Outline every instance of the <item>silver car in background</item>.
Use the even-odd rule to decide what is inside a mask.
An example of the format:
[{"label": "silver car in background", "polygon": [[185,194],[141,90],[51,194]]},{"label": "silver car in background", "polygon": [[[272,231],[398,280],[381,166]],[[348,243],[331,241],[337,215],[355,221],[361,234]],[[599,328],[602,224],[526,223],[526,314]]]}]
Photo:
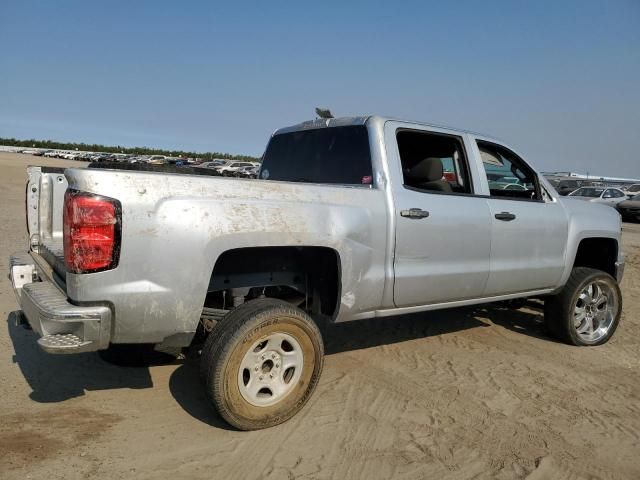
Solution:
[{"label": "silver car in background", "polygon": [[627,199],[627,195],[621,190],[617,188],[595,187],[582,187],[569,194],[569,196],[575,198],[592,202],[601,203],[614,207],[622,201]]}]

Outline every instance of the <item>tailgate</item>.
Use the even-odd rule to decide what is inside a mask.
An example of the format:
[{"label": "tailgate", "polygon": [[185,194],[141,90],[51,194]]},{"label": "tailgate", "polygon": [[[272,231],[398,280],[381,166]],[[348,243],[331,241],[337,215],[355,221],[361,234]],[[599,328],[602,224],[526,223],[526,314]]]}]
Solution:
[{"label": "tailgate", "polygon": [[26,193],[26,206],[27,228],[31,250],[39,253],[42,257],[63,280],[65,277],[63,246],[63,213],[64,195],[68,184],[64,174],[64,168],[31,166],[27,168],[28,178]]}]

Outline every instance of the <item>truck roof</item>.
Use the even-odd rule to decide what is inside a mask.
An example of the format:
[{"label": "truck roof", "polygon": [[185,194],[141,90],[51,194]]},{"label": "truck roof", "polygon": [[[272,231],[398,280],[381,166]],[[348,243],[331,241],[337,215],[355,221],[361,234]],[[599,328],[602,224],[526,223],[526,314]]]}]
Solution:
[{"label": "truck roof", "polygon": [[487,138],[499,140],[496,136],[470,130],[441,125],[433,123],[423,122],[376,115],[367,115],[365,116],[360,116],[340,117],[328,119],[318,118],[312,120],[304,121],[294,125],[277,129],[274,133],[274,135],[291,132],[312,129],[337,127],[346,126],[365,125],[370,121],[374,121],[382,123],[389,121],[401,121],[401,122],[447,130],[453,133],[463,134],[471,134]]}]

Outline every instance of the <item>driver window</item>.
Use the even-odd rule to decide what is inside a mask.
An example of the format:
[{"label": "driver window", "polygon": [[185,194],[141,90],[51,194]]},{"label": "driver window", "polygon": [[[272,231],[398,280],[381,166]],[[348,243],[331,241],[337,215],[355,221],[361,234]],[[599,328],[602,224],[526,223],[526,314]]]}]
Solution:
[{"label": "driver window", "polygon": [[542,200],[537,185],[535,173],[517,155],[505,148],[488,142],[477,141],[489,187],[491,197],[507,197],[534,200]]}]

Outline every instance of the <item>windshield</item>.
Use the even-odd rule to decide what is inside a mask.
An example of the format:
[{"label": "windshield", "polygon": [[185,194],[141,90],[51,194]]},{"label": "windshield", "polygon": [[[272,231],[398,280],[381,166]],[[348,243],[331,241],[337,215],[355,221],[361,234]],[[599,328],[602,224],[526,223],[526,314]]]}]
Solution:
[{"label": "windshield", "polygon": [[597,197],[600,197],[604,189],[600,188],[586,187],[582,187],[575,191],[570,194],[572,196]]},{"label": "windshield", "polygon": [[342,184],[372,184],[372,170],[367,127],[360,125],[356,126],[333,127],[305,130],[279,134],[272,137],[265,152],[260,175],[263,179],[287,181],[317,183]]},{"label": "windshield", "polygon": [[629,192],[640,192],[640,184],[635,184],[631,186],[626,190]]}]

